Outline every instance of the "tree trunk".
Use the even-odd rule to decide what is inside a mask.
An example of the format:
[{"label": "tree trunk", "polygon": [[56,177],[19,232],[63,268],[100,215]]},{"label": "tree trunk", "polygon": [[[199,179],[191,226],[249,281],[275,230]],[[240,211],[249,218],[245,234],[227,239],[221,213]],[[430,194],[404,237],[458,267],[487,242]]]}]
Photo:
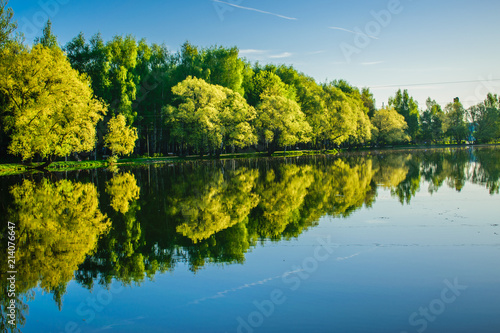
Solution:
[{"label": "tree trunk", "polygon": [[54,157],[50,156],[46,159],[48,160],[42,164],[42,165],[30,168],[31,169],[42,170],[46,170],[46,168],[53,162],[53,158]]},{"label": "tree trunk", "polygon": [[276,151],[277,147],[276,143],[274,141],[268,145],[268,156],[272,156],[272,154]]}]

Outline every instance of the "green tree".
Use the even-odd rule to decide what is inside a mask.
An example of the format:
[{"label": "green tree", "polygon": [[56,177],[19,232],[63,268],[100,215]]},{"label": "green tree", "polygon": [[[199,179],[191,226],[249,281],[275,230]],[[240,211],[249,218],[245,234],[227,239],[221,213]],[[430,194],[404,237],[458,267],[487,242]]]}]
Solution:
[{"label": "green tree", "polygon": [[500,137],[500,112],[499,105],[500,105],[498,96],[490,93],[483,103],[471,107],[466,111],[474,130],[473,134],[476,141],[479,142],[486,143],[495,140]]},{"label": "green tree", "polygon": [[35,38],[34,43],[35,45],[38,44],[48,48],[59,48],[58,41],[57,43],[57,38],[52,32],[52,24],[50,20],[51,19],[49,19],[44,27],[42,36],[40,37]]},{"label": "green tree", "polygon": [[356,145],[364,145],[372,139],[372,125],[368,115],[370,111],[364,104],[369,104],[367,99],[370,92],[365,92],[366,96],[364,97],[357,87],[352,86],[346,80],[337,80],[332,82],[328,85],[324,85],[324,90],[328,87],[334,87],[341,90],[345,96],[345,100],[343,108],[340,112],[341,117],[348,119],[347,123],[349,127],[347,143],[349,146]]},{"label": "green tree", "polygon": [[137,91],[137,77],[133,74],[137,64],[138,52],[138,46],[137,42],[133,36],[127,35],[126,37],[116,36],[106,44],[106,49],[108,57],[108,62],[109,69],[107,73],[106,91],[107,95],[105,100],[110,103],[110,111],[114,114],[123,114],[127,120],[127,124],[133,124],[137,116],[137,112],[132,107],[132,102],[135,100]]},{"label": "green tree", "polygon": [[375,112],[372,122],[376,129],[375,132],[376,141],[381,145],[388,144],[399,143],[407,141],[411,138],[406,134],[407,125],[405,121],[403,116],[394,109],[390,108],[391,109],[381,109]]},{"label": "green tree", "polygon": [[64,48],[67,57],[72,67],[82,73],[88,74],[93,81],[93,77],[89,74],[91,73],[90,67],[93,60],[92,58],[90,45],[86,41],[83,32],[80,32],[77,37],[75,37],[69,42],[68,42]]},{"label": "green tree", "polygon": [[179,103],[178,107],[169,106],[163,109],[167,116],[167,121],[172,131],[173,137],[179,142],[193,146],[202,156],[206,150],[219,155],[225,145],[237,146],[241,148],[256,142],[256,138],[249,123],[255,116],[255,110],[247,104],[243,97],[238,93],[223,87],[209,84],[202,79],[189,77],[172,89]]},{"label": "green tree", "polygon": [[165,45],[152,44],[147,46],[145,39],[139,40],[138,53],[138,60],[134,74],[138,79],[136,99],[133,101],[132,108],[138,113],[137,122],[137,126],[139,129],[139,146],[144,151],[153,154],[162,152],[162,148],[165,149],[169,134],[165,125],[165,115],[161,109],[172,102],[172,94],[171,89],[175,78],[173,75],[175,68],[174,58],[170,53]]},{"label": "green tree", "polygon": [[211,47],[203,51],[203,70],[205,74],[205,79],[208,83],[222,86],[230,89],[233,91],[237,92],[243,96],[244,94],[244,90],[242,86],[243,78],[244,63],[238,56],[239,52],[238,48]]},{"label": "green tree", "polygon": [[257,73],[253,78],[252,89],[247,92],[247,99],[249,104],[255,107],[263,100],[263,96],[279,96],[287,98],[295,101],[295,89],[292,87],[284,83],[279,76],[269,71],[264,70]]},{"label": "green tree", "polygon": [[402,92],[400,88],[394,97],[389,98],[389,106],[394,108],[399,114],[403,115],[404,119],[408,126],[406,132],[410,137],[412,141],[416,140],[419,130],[419,115],[418,104],[413,98],[409,96],[408,92],[406,89]]},{"label": "green tree", "polygon": [[311,128],[305,118],[304,114],[301,110],[299,105],[294,101],[285,97],[274,95],[270,95],[262,94],[262,101],[258,107],[257,118],[255,123],[257,129],[260,133],[261,140],[266,144],[269,154],[272,154],[279,147],[284,147],[293,145],[299,142],[307,142],[310,140]]},{"label": "green tree", "polygon": [[8,0],[0,0],[0,50],[4,48],[12,40],[12,36],[13,32],[17,29],[17,23],[12,20],[14,13],[12,8],[7,7],[8,3]]},{"label": "green tree", "polygon": [[88,43],[86,42],[84,34],[80,33],[77,37],[73,38],[65,47],[64,49],[72,67],[81,73],[85,73],[90,77],[94,94],[99,98],[103,99],[106,103],[110,104],[113,102],[108,92],[108,88],[111,84],[109,75],[110,65],[110,56],[100,33],[93,35]]},{"label": "green tree", "polygon": [[177,56],[178,60],[177,59],[178,65],[174,72],[175,81],[174,85],[185,80],[189,76],[202,79],[206,77],[208,73],[203,73],[203,64],[202,53],[197,47],[186,41],[181,47],[181,49]]},{"label": "green tree", "polygon": [[453,139],[458,144],[459,144],[466,139],[468,130],[465,121],[465,110],[462,104],[457,96],[452,103],[447,104],[445,108],[445,121],[446,135]]},{"label": "green tree", "polygon": [[325,85],[323,88],[324,93],[322,98],[325,104],[323,112],[316,115],[319,118],[315,121],[318,125],[319,135],[320,140],[327,140],[332,143],[339,145],[349,140],[349,138],[356,136],[358,125],[358,113],[361,112],[349,97],[339,88],[333,85]]},{"label": "green tree", "polygon": [[183,145],[186,144],[192,146],[203,155],[206,149],[217,149],[222,143],[222,133],[218,115],[219,113],[219,108],[226,96],[222,88],[217,86],[208,84],[202,79],[188,77],[187,79],[175,86],[172,90],[174,95],[178,96],[179,106],[177,107],[169,106],[165,108],[166,115],[168,124],[172,130],[172,134],[175,139]]},{"label": "green tree", "polygon": [[108,125],[108,132],[104,138],[105,146],[112,151],[112,155],[127,155],[132,153],[134,149],[136,141],[138,137],[136,128],[131,127],[126,125],[126,120],[124,115],[120,114],[109,120]]},{"label": "green tree", "polygon": [[361,92],[361,97],[363,101],[363,103],[366,109],[368,109],[368,117],[371,118],[374,116],[376,109],[376,102],[373,95],[370,91],[369,88],[363,88]]},{"label": "green tree", "polygon": [[420,118],[421,139],[427,142],[435,142],[439,140],[443,137],[444,113],[442,110],[440,105],[435,101],[428,98],[426,102],[427,109],[423,112]]},{"label": "green tree", "polygon": [[226,94],[226,98],[222,103],[219,115],[220,121],[223,128],[223,141],[221,144],[221,149],[224,145],[234,147],[243,148],[257,143],[258,139],[254,132],[254,129],[251,125],[256,117],[256,112],[255,108],[249,105],[240,93],[231,90],[226,88],[224,90]]},{"label": "green tree", "polygon": [[94,98],[88,78],[73,69],[60,49],[56,48],[50,49],[38,44],[33,49],[15,53],[7,50],[2,53],[3,60],[0,64],[0,89],[8,98],[8,102],[5,121],[7,129],[11,131],[12,141],[8,150],[13,154],[22,156],[24,160],[33,158],[36,154],[47,160],[43,167],[51,163],[55,157],[61,157],[73,152],[91,151],[95,147],[96,133],[95,125],[105,115],[106,109],[102,102]]},{"label": "green tree", "polygon": [[297,94],[297,99],[302,111],[306,115],[306,119],[312,128],[311,139],[313,146],[317,148],[322,147],[326,147],[328,144],[327,140],[334,140],[337,133],[331,130],[334,124],[329,122],[327,119],[332,108],[327,107],[326,99],[327,93],[311,78],[307,77],[304,75],[299,75],[299,81],[295,87]]},{"label": "green tree", "polygon": [[[331,114],[332,108],[328,108],[325,100],[327,95],[323,90],[322,86],[318,85],[313,78],[309,77],[304,74],[299,72],[291,66],[282,65],[277,67],[273,65],[266,65],[263,71],[258,72],[261,77],[256,79],[257,86],[263,86],[265,82],[264,78],[268,77],[267,81],[271,82],[275,80],[277,84],[282,86],[282,88],[273,92],[277,95],[297,100],[302,112],[306,115],[306,119],[312,129],[311,136],[311,140],[314,147],[325,147],[334,141],[337,133],[332,133],[332,128],[336,126],[329,122],[332,119],[327,119]],[[277,75],[282,80],[280,82],[271,74]]]}]

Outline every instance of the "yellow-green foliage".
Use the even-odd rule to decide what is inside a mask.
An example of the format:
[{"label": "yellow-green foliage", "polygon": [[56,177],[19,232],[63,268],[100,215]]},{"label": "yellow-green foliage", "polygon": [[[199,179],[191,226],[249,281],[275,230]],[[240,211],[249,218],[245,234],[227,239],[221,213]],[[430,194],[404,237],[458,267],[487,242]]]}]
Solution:
[{"label": "yellow-green foliage", "polygon": [[136,140],[138,139],[137,131],[136,128],[126,126],[126,117],[120,114],[109,120],[108,125],[108,132],[104,138],[106,147],[107,147],[112,151],[113,155],[126,155],[132,153],[134,149]]},{"label": "yellow-green foliage", "polygon": [[76,183],[66,180],[53,183],[45,179],[38,184],[26,179],[22,184],[13,186],[11,192],[14,199],[15,212],[10,218],[12,222],[17,222],[18,230],[18,249],[16,253],[16,257],[19,279],[22,283],[21,292],[27,290],[40,284],[40,287],[49,292],[62,285],[66,285],[73,277],[73,273],[89,254],[95,250],[100,236],[108,231],[111,222],[99,211],[97,190],[93,184]]},{"label": "yellow-green foliage", "polygon": [[236,146],[241,148],[256,143],[257,139],[250,124],[255,117],[255,111],[240,94],[222,86],[209,84],[202,79],[189,77],[171,89],[181,102],[177,108],[170,106],[163,108],[167,118],[167,122],[172,129],[172,135],[180,142],[185,142],[193,145],[200,149],[218,149],[222,146]]},{"label": "yellow-green foliage", "polygon": [[114,210],[123,214],[127,213],[129,209],[130,202],[139,199],[140,188],[137,184],[135,177],[130,173],[123,173],[115,176],[106,184],[106,191],[111,197],[111,205]]},{"label": "yellow-green foliage", "polygon": [[62,51],[56,47],[51,49],[38,45],[30,50],[24,50],[16,53],[7,49],[2,52],[2,61],[0,65],[0,91],[7,96],[7,115],[5,119],[6,129],[12,131],[12,141],[9,147],[9,152],[16,155],[20,155],[24,159],[28,159],[38,154],[44,158],[55,156],[65,156],[72,152],[90,151],[95,147],[96,133],[95,126],[105,113],[106,109],[102,102],[94,98],[89,79],[72,68]]},{"label": "yellow-green foliage", "polygon": [[377,141],[383,144],[390,143],[395,143],[402,142],[410,140],[410,138],[405,132],[408,126],[403,116],[396,111],[396,110],[392,108],[390,109],[382,109],[377,111],[374,116],[372,120],[373,125],[375,126],[375,130],[374,130]]},{"label": "yellow-green foliage", "polygon": [[305,114],[301,110],[300,106],[294,101],[285,97],[274,95],[262,95],[262,101],[259,107],[257,119],[256,123],[258,128],[262,131],[262,135],[265,141],[269,143],[273,142],[280,146],[285,146],[292,145],[298,142],[307,142],[310,140],[311,128],[305,118]]},{"label": "yellow-green foliage", "polygon": [[330,140],[339,145],[350,139],[353,142],[364,143],[370,140],[372,135],[371,130],[371,124],[361,100],[348,95],[335,86],[330,85],[324,87],[322,92],[316,92],[319,96],[316,97],[317,102],[312,105],[317,105],[315,112],[308,116],[308,121],[310,121],[314,129],[313,133],[317,140]]}]

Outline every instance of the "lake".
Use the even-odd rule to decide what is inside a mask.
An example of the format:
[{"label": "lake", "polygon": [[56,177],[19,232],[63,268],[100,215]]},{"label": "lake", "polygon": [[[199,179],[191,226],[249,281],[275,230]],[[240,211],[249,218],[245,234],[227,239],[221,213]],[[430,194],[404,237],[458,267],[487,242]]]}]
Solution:
[{"label": "lake", "polygon": [[[2,290],[14,290],[15,296],[6,292],[1,293],[2,330],[9,328],[9,302],[15,299],[15,319],[18,332],[395,332],[500,332],[500,148],[469,148],[458,149],[413,150],[355,153],[340,156],[206,161],[121,168],[115,171],[95,170],[39,175],[8,176],[0,178],[2,241],[6,250],[10,230],[15,232],[15,253],[1,255]],[[15,254],[15,263],[7,259]]]}]

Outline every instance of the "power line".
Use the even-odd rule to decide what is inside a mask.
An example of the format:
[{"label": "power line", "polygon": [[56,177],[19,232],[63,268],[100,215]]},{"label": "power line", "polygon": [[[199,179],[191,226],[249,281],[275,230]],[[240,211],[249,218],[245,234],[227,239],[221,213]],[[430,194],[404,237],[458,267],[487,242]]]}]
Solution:
[{"label": "power line", "polygon": [[384,88],[403,87],[401,86],[408,87],[415,86],[436,85],[453,84],[472,83],[485,82],[500,81],[500,79],[489,79],[487,80],[477,80],[457,81],[440,82],[426,83],[405,84],[397,84],[385,85],[373,86],[369,87],[373,89],[376,88]]}]

